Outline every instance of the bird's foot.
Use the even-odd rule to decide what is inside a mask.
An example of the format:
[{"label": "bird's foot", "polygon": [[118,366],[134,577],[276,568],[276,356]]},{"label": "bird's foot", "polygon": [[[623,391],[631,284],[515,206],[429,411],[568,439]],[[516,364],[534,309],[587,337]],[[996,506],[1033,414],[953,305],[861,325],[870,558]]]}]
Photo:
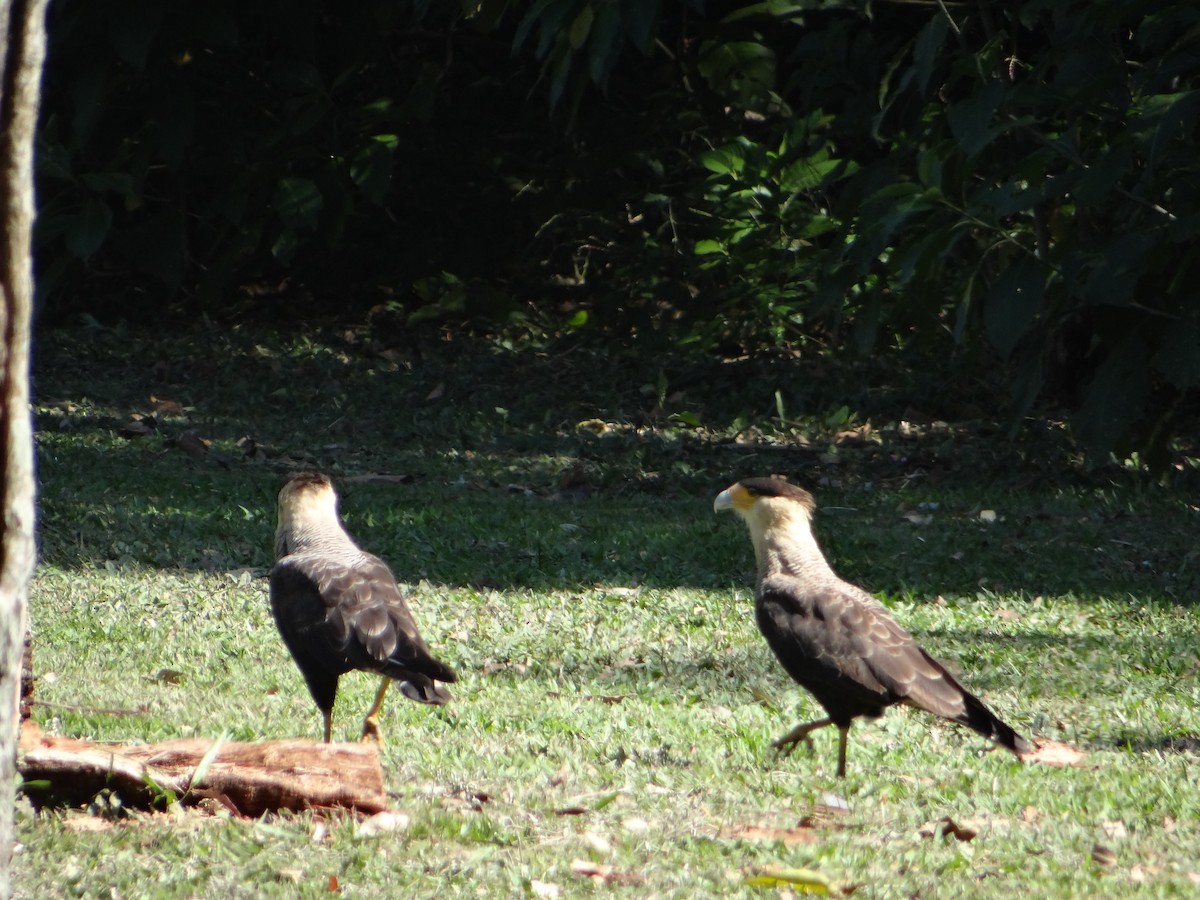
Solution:
[{"label": "bird's foot", "polygon": [[360,739],[360,743],[372,742],[382,747],[385,743],[376,716],[368,716],[364,722],[362,732]]},{"label": "bird's foot", "polygon": [[814,745],[810,735],[812,731],[825,727],[833,723],[827,718],[820,720],[798,725],[778,739],[772,742],[772,746],[778,750],[785,756],[790,755],[798,744],[803,740],[811,755],[814,751]]},{"label": "bird's foot", "polygon": [[815,749],[813,740],[808,734],[793,736],[789,734],[775,740],[770,744],[774,748],[784,757],[790,756],[798,744],[803,743],[806,747],[809,753],[814,753]]}]

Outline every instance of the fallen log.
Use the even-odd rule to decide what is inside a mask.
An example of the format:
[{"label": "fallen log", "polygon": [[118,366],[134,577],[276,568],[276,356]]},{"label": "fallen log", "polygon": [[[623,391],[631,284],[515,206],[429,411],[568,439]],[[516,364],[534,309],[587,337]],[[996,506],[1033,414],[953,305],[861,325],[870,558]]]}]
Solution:
[{"label": "fallen log", "polygon": [[22,728],[18,768],[23,780],[23,791],[35,807],[86,805],[105,789],[116,794],[125,807],[159,810],[174,801],[187,806],[214,800],[239,815],[254,817],[273,811],[343,808],[369,815],[388,809],[377,748],[374,744],[324,743],[296,739],[245,743],[185,738],[143,746],[103,745],[78,740],[45,736],[29,721]]}]

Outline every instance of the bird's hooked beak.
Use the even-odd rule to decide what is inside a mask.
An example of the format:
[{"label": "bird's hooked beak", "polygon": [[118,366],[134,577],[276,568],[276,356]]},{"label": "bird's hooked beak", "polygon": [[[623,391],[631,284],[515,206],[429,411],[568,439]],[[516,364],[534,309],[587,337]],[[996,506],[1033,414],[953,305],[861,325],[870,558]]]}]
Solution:
[{"label": "bird's hooked beak", "polygon": [[743,516],[754,506],[756,496],[739,482],[732,485],[717,495],[714,501],[714,511],[719,512],[725,510],[731,510]]}]

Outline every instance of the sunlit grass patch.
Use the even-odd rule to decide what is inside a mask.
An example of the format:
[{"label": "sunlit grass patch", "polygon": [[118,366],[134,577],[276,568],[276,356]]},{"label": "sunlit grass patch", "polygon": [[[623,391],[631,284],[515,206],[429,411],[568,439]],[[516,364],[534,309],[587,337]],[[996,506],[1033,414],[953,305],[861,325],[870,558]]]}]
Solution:
[{"label": "sunlit grass patch", "polygon": [[[777,896],[751,881],[767,868],[808,869],[863,896],[1183,896],[1195,888],[1200,742],[1196,512],[1180,495],[1130,482],[1099,486],[1072,476],[1022,490],[980,479],[876,478],[881,461],[820,464],[808,450],[660,437],[632,427],[581,435],[576,422],[624,417],[539,382],[520,396],[462,408],[424,400],[451,369],[372,372],[367,360],[276,345],[191,377],[107,370],[96,360],[39,373],[42,398],[76,399],[80,413],[38,412],[42,559],[31,593],[38,724],[49,733],[118,743],[225,734],[237,740],[320,736],[320,717],[272,625],[265,591],[280,478],[300,464],[333,471],[350,533],[393,565],[430,647],[461,673],[451,706],[436,711],[391,697],[382,717],[386,787],[408,825],[368,838],[350,816],[284,815],[246,823],[194,812],[104,820],[77,813],[20,814],[19,896],[311,896],[331,891],[368,896],[593,896],[599,887],[629,896]],[[813,750],[777,757],[770,742],[818,710],[777,666],[752,621],[752,549],[737,522],[712,515],[712,496],[737,476],[783,470],[812,486],[822,507],[816,530],[841,574],[876,590],[915,636],[1020,732],[1072,743],[1087,753],[1080,767],[1021,766],[967,730],[901,708],[851,730],[848,779],[835,780],[836,736],[817,732]],[[179,394],[189,419],[132,440],[113,427],[151,395]],[[334,714],[334,736],[353,739],[375,688],[373,677],[346,675]],[[186,425],[214,439],[206,457],[192,457],[171,442]],[[244,455],[236,441],[248,433],[277,455]],[[972,838],[945,836],[947,820]],[[464,368],[462,383],[485,382]]]}]

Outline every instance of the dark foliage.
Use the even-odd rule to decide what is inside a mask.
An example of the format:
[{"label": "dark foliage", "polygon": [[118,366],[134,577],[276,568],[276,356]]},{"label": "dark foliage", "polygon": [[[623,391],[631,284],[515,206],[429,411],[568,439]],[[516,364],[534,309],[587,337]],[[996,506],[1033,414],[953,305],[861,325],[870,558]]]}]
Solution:
[{"label": "dark foliage", "polygon": [[754,4],[610,0],[306,3],[164,5],[143,0],[67,0],[54,4],[39,159],[41,214],[38,244],[43,313],[152,317],[169,310],[223,317],[276,314],[299,303],[340,312],[381,310],[409,329],[421,321],[529,323],[538,330],[621,334],[726,355],[768,349],[841,359],[883,354],[908,367],[1007,388],[1015,425],[1038,405],[1069,410],[1075,435],[1094,458],[1136,452],[1156,467],[1166,466],[1174,439],[1194,439],[1200,371],[1200,305],[1194,248],[1200,226],[1200,160],[1195,153],[1200,107],[1200,14],[1189,4],[1121,1],[993,4],[767,2]]}]

